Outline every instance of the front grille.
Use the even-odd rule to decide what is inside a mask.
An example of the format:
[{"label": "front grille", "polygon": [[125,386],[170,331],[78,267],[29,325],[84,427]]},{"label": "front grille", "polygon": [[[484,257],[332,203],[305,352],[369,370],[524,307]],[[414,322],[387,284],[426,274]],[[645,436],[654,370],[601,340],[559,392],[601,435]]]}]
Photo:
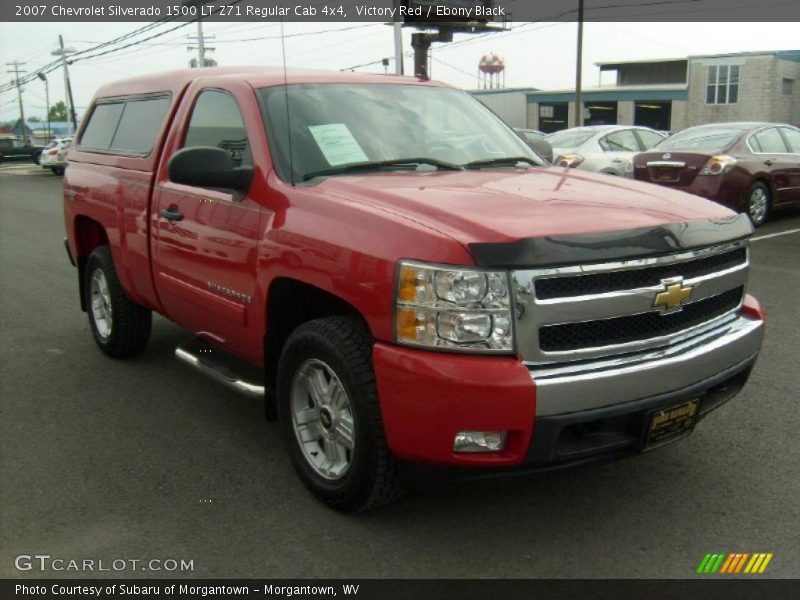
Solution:
[{"label": "front grille", "polygon": [[714,319],[738,307],[743,299],[744,287],[739,287],[721,294],[685,305],[682,311],[666,315],[654,312],[598,320],[543,326],[539,328],[539,345],[542,351],[548,352],[565,351],[621,344],[673,334]]},{"label": "front grille", "polygon": [[740,248],[735,250],[686,262],[677,262],[672,264],[601,273],[538,279],[534,285],[536,297],[540,299],[548,299],[604,293],[659,285],[662,279],[679,276],[689,279],[725,270],[746,263],[747,259],[747,248]]}]

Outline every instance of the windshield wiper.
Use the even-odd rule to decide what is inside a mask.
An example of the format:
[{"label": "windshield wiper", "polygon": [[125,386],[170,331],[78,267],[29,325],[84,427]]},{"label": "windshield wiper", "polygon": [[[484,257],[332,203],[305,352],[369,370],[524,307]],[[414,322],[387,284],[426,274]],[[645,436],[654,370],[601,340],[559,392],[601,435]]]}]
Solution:
[{"label": "windshield wiper", "polygon": [[378,161],[353,163],[327,169],[310,172],[303,175],[301,180],[306,181],[320,176],[335,175],[379,170],[385,167],[392,167],[430,165],[434,167],[438,170],[445,170],[454,171],[463,170],[463,166],[432,158],[403,158]]},{"label": "windshield wiper", "polygon": [[528,157],[518,156],[510,156],[512,157],[490,158],[473,161],[462,165],[466,169],[477,169],[487,167],[500,166],[515,166],[522,162],[527,163],[533,166],[540,166],[536,161]]}]

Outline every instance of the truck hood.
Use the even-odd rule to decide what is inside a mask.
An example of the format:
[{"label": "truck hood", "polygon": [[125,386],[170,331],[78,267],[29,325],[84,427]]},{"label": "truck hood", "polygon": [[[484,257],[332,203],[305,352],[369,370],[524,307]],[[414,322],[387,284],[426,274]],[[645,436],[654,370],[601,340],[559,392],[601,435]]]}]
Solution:
[{"label": "truck hood", "polygon": [[662,187],[617,177],[557,168],[537,168],[528,170],[499,169],[459,172],[445,171],[426,173],[389,173],[330,177],[313,186],[314,193],[324,195],[330,200],[361,203],[425,225],[467,246],[478,243],[506,243],[533,237],[560,237],[656,227],[671,224],[731,217],[734,213],[719,205],[699,197]]}]

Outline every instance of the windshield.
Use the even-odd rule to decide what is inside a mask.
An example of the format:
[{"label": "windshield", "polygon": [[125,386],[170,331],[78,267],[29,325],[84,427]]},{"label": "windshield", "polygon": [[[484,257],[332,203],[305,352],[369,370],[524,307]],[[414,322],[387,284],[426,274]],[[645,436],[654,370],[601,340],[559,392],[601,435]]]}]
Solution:
[{"label": "windshield", "polygon": [[570,129],[554,133],[549,135],[544,138],[555,148],[566,149],[576,149],[596,134],[597,131],[577,129]]},{"label": "windshield", "polygon": [[744,130],[735,128],[725,127],[715,128],[703,127],[689,129],[665,139],[655,147],[659,150],[698,150],[711,153],[719,153],[731,145],[743,134]]},{"label": "windshield", "polygon": [[[457,168],[480,161],[523,157],[532,164],[546,164],[515,133],[489,110],[466,93],[451,89],[428,86],[388,84],[294,84],[260,89],[258,93],[276,168],[282,180],[299,182],[317,173],[354,172],[348,165],[374,165],[375,169],[409,169],[425,163],[427,169]],[[289,165],[289,141],[292,149],[292,174]],[[507,166],[517,166],[512,160]],[[287,116],[287,98],[290,109]]]}]

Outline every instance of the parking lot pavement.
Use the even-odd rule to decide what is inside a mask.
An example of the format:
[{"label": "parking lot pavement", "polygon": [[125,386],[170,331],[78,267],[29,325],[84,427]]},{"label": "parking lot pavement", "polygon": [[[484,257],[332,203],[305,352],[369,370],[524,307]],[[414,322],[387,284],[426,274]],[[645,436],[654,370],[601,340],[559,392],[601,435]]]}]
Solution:
[{"label": "parking lot pavement", "polygon": [[53,173],[49,169],[45,169],[39,165],[27,162],[17,163],[10,162],[0,164],[0,175],[48,175],[52,177]]},{"label": "parking lot pavement", "polygon": [[[25,177],[0,171],[0,409],[2,433],[0,480],[0,577],[43,576],[37,571],[20,573],[12,566],[15,555],[41,553],[64,558],[193,560],[193,573],[123,572],[121,576],[190,575],[196,577],[691,577],[706,552],[771,552],[775,555],[763,577],[800,577],[800,495],[799,408],[800,231],[776,237],[763,237],[800,228],[800,213],[782,216],[760,229],[752,247],[751,291],[765,304],[769,320],[763,354],[744,393],[706,419],[688,439],[632,459],[606,465],[498,483],[458,484],[421,489],[398,505],[364,515],[346,516],[330,511],[311,498],[294,474],[275,425],[262,420],[263,404],[241,398],[194,373],[172,358],[173,347],[190,336],[163,319],[156,319],[149,351],[135,360],[115,361],[105,358],[94,346],[85,316],[78,307],[76,273],[64,256],[60,177]],[[76,572],[48,572],[46,576],[77,576]]]}]

